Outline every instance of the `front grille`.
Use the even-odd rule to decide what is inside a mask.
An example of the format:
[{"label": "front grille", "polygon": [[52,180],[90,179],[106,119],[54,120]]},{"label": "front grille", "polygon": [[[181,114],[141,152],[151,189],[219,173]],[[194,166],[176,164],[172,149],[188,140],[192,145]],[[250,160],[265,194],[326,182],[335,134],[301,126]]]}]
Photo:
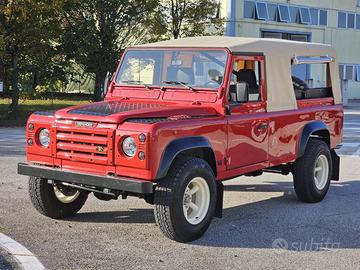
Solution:
[{"label": "front grille", "polygon": [[113,161],[113,130],[106,130],[86,129],[74,128],[70,129],[65,127],[57,127],[56,132],[56,157],[58,158],[81,162],[86,162],[106,165],[104,164],[112,165]]}]

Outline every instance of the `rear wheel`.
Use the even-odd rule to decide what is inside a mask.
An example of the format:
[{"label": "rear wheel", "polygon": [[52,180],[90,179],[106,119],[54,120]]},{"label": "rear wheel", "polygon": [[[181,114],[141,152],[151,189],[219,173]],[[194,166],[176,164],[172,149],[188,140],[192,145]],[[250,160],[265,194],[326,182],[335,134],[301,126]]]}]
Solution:
[{"label": "rear wheel", "polygon": [[181,242],[185,242],[192,241],[202,236],[208,228],[215,213],[216,199],[216,184],[214,175],[212,170],[208,163],[198,158],[186,157],[176,161],[167,177],[159,181],[156,188],[154,200],[155,206],[155,215],[156,221],[162,231],[168,238]]},{"label": "rear wheel", "polygon": [[332,161],[330,151],[328,145],[323,141],[315,139],[310,139],[306,147],[304,155],[295,162],[293,170],[295,192],[301,201],[311,203],[322,201],[328,191],[330,184],[332,168]]},{"label": "rear wheel", "polygon": [[34,177],[29,177],[29,193],[32,203],[39,213],[52,218],[57,219],[68,217],[73,215],[77,213],[82,207],[85,203],[88,197],[88,193],[75,189],[71,187],[65,186],[60,183],[49,184],[47,180],[42,178]]}]

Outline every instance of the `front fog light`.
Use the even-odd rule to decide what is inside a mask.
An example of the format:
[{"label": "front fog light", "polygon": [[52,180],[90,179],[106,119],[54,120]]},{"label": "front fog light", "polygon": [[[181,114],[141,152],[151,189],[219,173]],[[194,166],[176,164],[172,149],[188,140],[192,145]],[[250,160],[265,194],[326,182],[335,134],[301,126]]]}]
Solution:
[{"label": "front fog light", "polygon": [[48,129],[42,129],[39,133],[38,139],[39,139],[40,144],[44,147],[48,147],[50,143],[50,133]]},{"label": "front fog light", "polygon": [[136,153],[137,149],[136,143],[134,138],[132,137],[126,137],[123,141],[122,145],[122,149],[125,154],[130,157],[134,157]]}]

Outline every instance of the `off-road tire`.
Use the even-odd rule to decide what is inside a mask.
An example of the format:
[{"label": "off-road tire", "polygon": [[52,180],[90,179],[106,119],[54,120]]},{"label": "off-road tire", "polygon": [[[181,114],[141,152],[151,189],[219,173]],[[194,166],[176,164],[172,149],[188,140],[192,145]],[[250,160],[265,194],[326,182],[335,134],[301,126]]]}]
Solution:
[{"label": "off-road tire", "polygon": [[48,183],[47,179],[35,177],[29,177],[29,193],[32,203],[38,212],[45,216],[55,219],[59,219],[68,217],[76,214],[82,207],[85,203],[88,197],[88,193],[81,191],[78,197],[73,202],[69,203],[63,203],[58,200],[55,194],[54,189],[52,185]]},{"label": "off-road tire", "polygon": [[[293,168],[294,186],[298,199],[304,202],[309,203],[314,203],[322,201],[327,193],[330,185],[330,181],[332,172],[332,160],[330,151],[328,145],[324,141],[317,139],[310,139],[306,147],[304,155],[297,160],[294,164]],[[325,155],[328,161],[329,168],[328,177],[325,187],[320,190],[316,187],[314,174],[315,164],[317,160],[320,155]]]},{"label": "off-road tire", "polygon": [[[207,162],[199,158],[189,157],[182,157],[174,162],[166,177],[158,181],[155,189],[154,200],[155,208],[154,212],[156,221],[165,236],[173,240],[180,242],[187,242],[195,240],[202,236],[208,228],[214,215],[216,207],[216,197],[217,193],[216,186],[215,177],[212,169]],[[196,177],[202,177],[208,185],[210,193],[210,201],[208,211],[203,220],[198,225],[193,225],[188,222],[183,211],[183,198],[185,189],[190,181]]]}]

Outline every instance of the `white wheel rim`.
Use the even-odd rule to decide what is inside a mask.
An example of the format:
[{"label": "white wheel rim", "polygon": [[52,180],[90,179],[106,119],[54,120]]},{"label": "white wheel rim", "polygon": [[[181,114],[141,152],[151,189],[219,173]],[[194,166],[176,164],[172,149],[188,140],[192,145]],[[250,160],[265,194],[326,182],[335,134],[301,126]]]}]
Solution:
[{"label": "white wheel rim", "polygon": [[190,181],[185,190],[183,198],[183,209],[184,215],[186,219],[190,224],[195,225],[201,223],[207,214],[209,208],[210,202],[210,192],[209,187],[205,179],[201,177],[195,177]]},{"label": "white wheel rim", "polygon": [[65,195],[56,184],[54,185],[53,186],[55,195],[57,199],[61,202],[65,204],[68,204],[73,202],[79,197],[80,193],[78,190],[71,192],[71,195]]},{"label": "white wheel rim", "polygon": [[320,154],[315,163],[314,172],[314,178],[315,186],[318,188],[316,189],[322,190],[326,185],[328,181],[329,171],[329,164],[328,160],[326,156],[322,154],[321,156]]}]

